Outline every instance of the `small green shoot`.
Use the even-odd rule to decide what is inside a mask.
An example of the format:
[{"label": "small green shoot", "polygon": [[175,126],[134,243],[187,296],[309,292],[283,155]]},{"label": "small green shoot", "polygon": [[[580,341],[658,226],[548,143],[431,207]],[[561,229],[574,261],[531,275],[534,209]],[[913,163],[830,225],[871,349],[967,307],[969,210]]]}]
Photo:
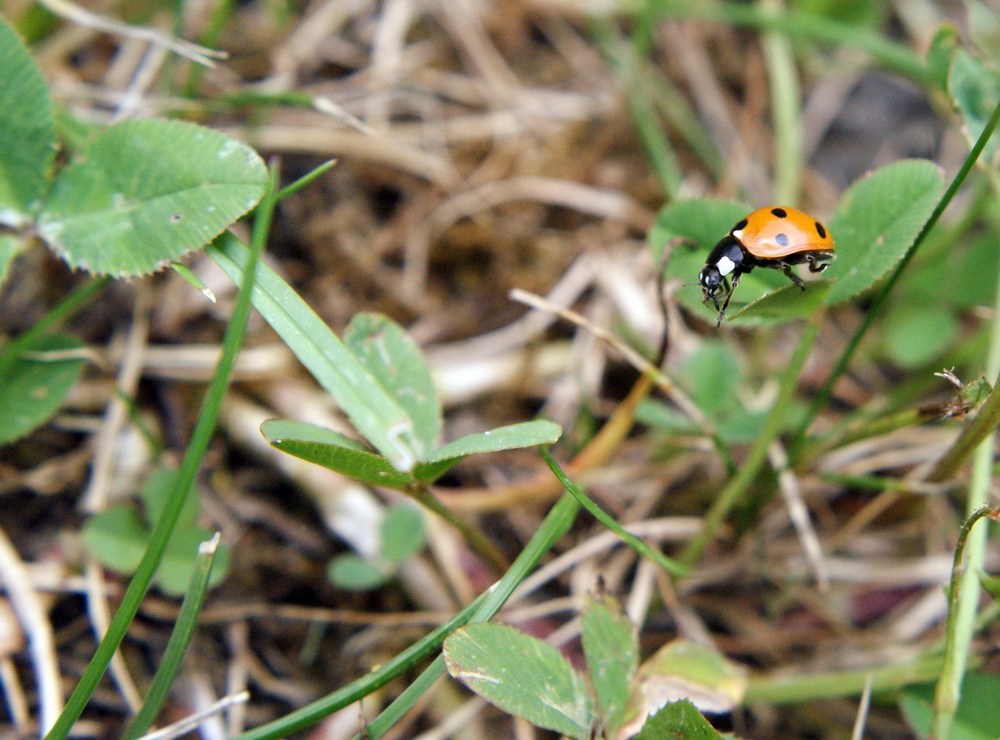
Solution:
[{"label": "small green shoot", "polygon": [[207,299],[213,303],[217,302],[216,296],[198,276],[193,273],[190,269],[181,263],[177,262],[173,262],[169,265],[181,278],[195,289],[204,295]]},{"label": "small green shoot", "polygon": [[671,577],[683,577],[689,574],[688,567],[665,555],[639,538],[627,531],[602,509],[579,487],[568,477],[551,455],[546,446],[539,448],[543,459],[568,492],[590,513],[602,524],[616,535],[639,555],[650,560]]},{"label": "small green shoot", "polygon": [[[316,376],[336,398],[363,435],[378,448],[378,453],[340,434],[311,425],[284,421],[270,421],[261,426],[262,433],[274,447],[370,484],[404,491],[433,482],[468,455],[553,443],[562,432],[556,424],[542,420],[525,422],[470,435],[438,447],[443,414],[424,358],[418,348],[399,326],[382,315],[359,314],[347,329],[344,344],[324,326],[307,339],[296,330],[296,324],[313,327],[318,318],[292,292],[284,293],[275,274],[262,279],[262,287],[287,296],[287,302],[259,300],[258,307],[279,331],[308,367],[311,362]],[[402,470],[385,451],[396,452],[392,443],[393,429],[405,429],[414,457]],[[344,375],[349,367],[352,374],[366,379],[368,394],[356,392],[357,383]],[[385,408],[394,408],[394,416],[381,417],[374,401],[381,398]],[[234,263],[222,260],[223,269],[238,269]],[[300,317],[287,325],[284,319],[295,313]],[[331,365],[334,357],[342,359],[335,372]],[[386,440],[380,449],[375,439]]]}]

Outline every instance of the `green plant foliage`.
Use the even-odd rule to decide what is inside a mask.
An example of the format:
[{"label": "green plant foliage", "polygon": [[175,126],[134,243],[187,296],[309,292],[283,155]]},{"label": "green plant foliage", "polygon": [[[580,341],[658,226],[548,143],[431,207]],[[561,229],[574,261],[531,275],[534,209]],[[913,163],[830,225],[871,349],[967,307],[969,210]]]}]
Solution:
[{"label": "green plant foliage", "polygon": [[[962,684],[960,703],[949,740],[996,740],[1000,723],[1000,702],[996,701],[1000,693],[1000,676],[980,673],[968,673]],[[922,740],[929,737],[933,720],[934,684],[926,684],[908,688],[901,696],[900,707],[906,720]]]},{"label": "green plant foliage", "polygon": [[387,508],[381,527],[381,553],[383,558],[394,565],[399,565],[421,550],[425,543],[425,536],[423,515],[419,509],[411,505],[399,504]]},{"label": "green plant foliage", "polygon": [[[832,285],[831,281],[819,279],[809,280],[805,291],[785,280],[781,286],[749,302],[740,309],[727,315],[727,320],[739,326],[753,326],[808,317],[815,310],[822,305]],[[741,293],[744,284],[741,280],[740,287]]]},{"label": "green plant foliage", "polygon": [[638,668],[638,645],[636,627],[624,612],[616,600],[607,596],[588,596],[585,602],[582,615],[582,643],[599,716],[606,736],[615,737],[622,723],[625,709],[629,699],[630,686]]},{"label": "green plant foliage", "polygon": [[[257,271],[253,303],[301,361],[338,402],[365,439],[369,441],[399,475],[393,475],[385,464],[355,444],[345,445],[343,437],[317,442],[316,432],[308,432],[306,440],[298,440],[292,435],[272,436],[273,427],[264,432],[272,442],[282,442],[281,449],[371,483],[402,489],[414,481],[431,482],[467,455],[556,442],[562,430],[552,422],[537,420],[468,436],[420,455],[418,451],[437,433],[439,408],[422,360],[415,360],[413,344],[402,339],[402,331],[383,316],[362,319],[351,340],[362,352],[359,357],[331,331],[284,281],[262,264]],[[245,246],[225,234],[208,252],[232,279],[239,282],[246,257]],[[414,373],[411,387],[409,370]]]},{"label": "green plant foliage", "polygon": [[[411,471],[418,461],[412,423],[406,412],[357,358],[287,283],[265,265],[261,264],[256,269],[252,303],[307,369],[337,402],[363,437],[400,472]],[[230,234],[224,234],[207,250],[209,255],[235,283],[240,284],[248,255],[246,247]]]},{"label": "green plant foliage", "polygon": [[215,557],[218,552],[219,535],[218,534],[200,546],[190,581],[185,591],[181,609],[172,629],[170,638],[159,662],[154,679],[147,692],[141,708],[132,719],[122,735],[123,740],[135,740],[147,734],[153,722],[160,713],[182,668],[184,656],[198,628],[198,616],[207,593]]},{"label": "green plant foliage", "polygon": [[593,719],[593,704],[583,679],[555,647],[506,625],[486,623],[469,624],[455,632],[444,642],[444,657],[449,674],[479,695],[508,713],[519,716],[540,727],[552,730],[574,738],[589,738]]},{"label": "green plant foliage", "polygon": [[368,591],[377,589],[384,585],[391,579],[392,575],[359,555],[352,553],[347,553],[333,558],[328,562],[327,575],[333,585],[344,590],[359,591]]},{"label": "green plant foliage", "polygon": [[720,341],[706,340],[683,362],[682,375],[694,401],[705,414],[713,416],[730,411],[735,401],[735,394],[744,377],[739,359],[731,347]]},{"label": "green plant foliage", "polygon": [[802,12],[821,16],[845,23],[869,27],[874,27],[883,20],[886,14],[886,8],[880,3],[874,3],[869,0],[795,0],[790,6]]},{"label": "green plant foliage", "polygon": [[[719,654],[679,640],[666,646],[639,670],[636,629],[611,596],[588,597],[582,614],[583,646],[596,703],[591,700],[587,685],[558,650],[544,642],[502,624],[472,623],[454,632],[444,643],[445,664],[451,676],[506,712],[574,738],[596,737],[589,728],[595,727],[601,738],[627,737],[641,730],[640,738],[720,738],[689,701],[670,704],[672,694],[689,692],[710,704],[731,706],[741,698],[746,684],[745,670],[726,661]],[[670,691],[643,682],[642,672],[649,678],[669,678],[672,682]],[[627,712],[632,718],[628,727],[622,727]],[[665,703],[670,709],[657,712]]]},{"label": "green plant foliage", "polygon": [[56,149],[54,114],[46,83],[40,71],[22,41],[6,22],[0,17],[0,131],[3,135],[0,150],[0,224],[15,227],[23,225],[29,221],[48,185],[48,179]]},{"label": "green plant foliage", "polygon": [[431,452],[409,472],[400,472],[386,458],[367,450],[359,443],[336,433],[310,424],[286,421],[270,420],[261,426],[262,433],[274,447],[287,453],[373,485],[402,490],[418,483],[431,483],[468,455],[552,443],[558,439],[561,429],[555,423],[540,420],[502,427],[491,431],[467,436]]},{"label": "green plant foliage", "polygon": [[996,601],[1000,601],[1000,576],[996,576],[984,573],[980,575],[980,583],[983,589]]},{"label": "green plant foliage", "polygon": [[383,388],[404,408],[413,423],[414,439],[418,443],[417,454],[421,458],[436,447],[441,432],[442,412],[428,367],[420,349],[398,324],[381,315],[363,313],[355,316],[345,331],[344,342],[371,374],[381,383]]},{"label": "green plant foliage", "polygon": [[[562,429],[551,421],[535,420],[470,435],[435,448],[441,425],[441,411],[423,355],[400,327],[384,316],[362,315],[354,321],[343,344],[277,276],[263,268],[259,273],[257,306],[291,348],[341,404],[359,429],[383,455],[369,451],[361,444],[336,433],[307,424],[276,421],[265,422],[260,429],[271,444],[285,452],[371,484],[403,490],[412,485],[432,482],[468,455],[553,443],[559,438]],[[386,449],[398,452],[402,431],[407,430],[415,459],[405,461],[405,468],[386,454]],[[226,255],[219,254],[221,266],[235,277],[240,267]],[[394,411],[383,413],[375,403],[378,398]],[[368,393],[359,392],[366,382]]]},{"label": "green plant foliage", "polygon": [[996,278],[1000,257],[994,234],[987,232],[980,234],[972,234],[931,253],[920,254],[909,266],[894,297],[895,310],[923,310],[930,306],[946,307],[958,313],[957,309],[991,304],[996,287]]},{"label": "green plant foliage", "polygon": [[148,532],[144,521],[138,510],[130,505],[115,505],[88,519],[83,528],[83,540],[89,551],[106,567],[120,574],[129,575],[134,573],[140,562],[148,540]]},{"label": "green plant foliage", "polygon": [[722,736],[710,725],[689,700],[685,700],[669,703],[648,718],[639,734],[636,736],[636,740],[721,740]]},{"label": "green plant foliage", "polygon": [[925,305],[919,309],[907,307],[903,310],[890,313],[885,323],[883,336],[888,357],[904,368],[917,368],[927,364],[940,354],[949,346],[957,331],[958,323],[952,311],[933,305]]},{"label": "green plant foliage", "polygon": [[948,91],[948,81],[953,55],[959,44],[959,37],[957,29],[952,24],[945,24],[938,29],[931,41],[927,54],[927,65],[933,80],[941,91]]},{"label": "green plant foliage", "polygon": [[[149,542],[152,529],[165,508],[177,472],[172,470],[160,470],[150,476],[141,493],[145,516],[141,515],[132,504],[122,504],[113,506],[87,520],[83,528],[83,540],[89,551],[106,568],[122,575],[134,575]],[[197,566],[198,545],[212,537],[213,533],[197,526],[198,498],[189,492],[161,562],[155,581],[160,590],[171,596],[180,596],[186,593],[193,569]],[[228,549],[221,544],[217,552],[209,580],[209,587],[219,584],[228,571],[230,557]]]},{"label": "green plant foliage", "polygon": [[970,38],[980,51],[995,60],[1000,58],[1000,19],[995,11],[979,0],[964,0],[968,17],[968,27]]},{"label": "green plant foliage", "polygon": [[[959,49],[954,52],[948,79],[948,90],[962,120],[962,131],[971,146],[982,133],[1000,97],[1000,71],[963,50]],[[980,164],[994,168],[1000,165],[998,157],[1000,143],[994,135],[987,143],[980,158]]]},{"label": "green plant foliage", "polygon": [[837,247],[837,257],[825,273],[826,277],[834,282],[824,300],[828,306],[854,298],[875,285],[901,260],[932,213],[941,195],[944,185],[940,169],[933,163],[923,160],[902,160],[879,169],[852,185],[843,197],[830,225]]},{"label": "green plant foliage", "polygon": [[62,353],[81,350],[82,346],[76,339],[62,335],[50,335],[42,338],[8,366],[5,362],[0,375],[0,408],[4,409],[0,417],[0,444],[9,442],[25,435],[42,424],[54,415],[79,376],[85,361],[80,357],[68,357],[61,359],[47,358],[44,353]]},{"label": "green plant foliage", "polygon": [[479,433],[474,433],[453,441],[431,452],[424,457],[423,462],[430,464],[439,463],[456,463],[469,455],[487,453],[554,443],[561,434],[561,428],[555,423],[545,420],[535,420],[510,425]]},{"label": "green plant foliage", "polygon": [[[756,439],[766,414],[762,411],[749,411],[735,391],[745,382],[745,376],[736,355],[725,343],[707,340],[700,344],[696,350],[682,365],[678,379],[697,405],[709,418],[720,438],[730,443],[742,443]],[[658,399],[645,399],[637,411],[637,420],[668,435],[679,433],[699,433],[697,426],[685,415]],[[789,416],[789,424],[799,411],[799,407],[793,404]]]},{"label": "green plant foliage", "polygon": [[261,432],[270,443],[279,450],[369,484],[396,489],[404,489],[415,482],[415,478],[411,473],[398,471],[389,460],[364,448],[361,444],[329,430],[305,423],[280,420],[270,420],[261,425]]},{"label": "green plant foliage", "polygon": [[260,157],[248,146],[211,129],[180,121],[132,120],[109,126],[92,138],[71,164],[59,173],[39,217],[38,233],[74,267],[113,276],[139,275],[152,272],[192,250],[203,246],[259,201],[266,185],[266,169]]},{"label": "green plant foliage", "polygon": [[747,685],[747,671],[745,667],[731,661],[713,649],[682,639],[675,639],[662,647],[642,664],[633,683],[630,699],[625,713],[626,729],[635,731],[645,724],[648,717],[665,704],[687,698],[701,711],[715,713],[729,712],[743,700]]},{"label": "green plant foliage", "polygon": [[[687,242],[691,247],[702,250],[710,249],[742,218],[752,210],[744,205],[733,201],[714,199],[693,199],[671,202],[659,211],[656,222],[648,234],[648,242],[656,260],[661,258],[665,249],[676,240]],[[674,245],[670,260],[680,258],[681,247]],[[703,267],[705,255],[701,255],[700,262]],[[676,274],[672,269],[667,272],[672,276]]]},{"label": "green plant foliage", "polygon": [[974,306],[991,304],[996,286],[996,277],[1000,268],[1000,251],[996,247],[996,238],[992,232],[973,237],[964,245],[966,249],[962,251],[954,250],[949,254],[955,254],[960,260],[955,267],[949,266],[937,274],[938,285],[945,283],[947,290],[947,300],[953,301],[959,307],[970,308]]},{"label": "green plant foliage", "polygon": [[372,590],[380,587],[389,581],[404,562],[422,549],[425,543],[423,517],[419,509],[409,504],[397,504],[387,508],[380,529],[381,539],[379,555],[374,562],[353,553],[342,554],[332,559],[328,565],[328,577],[335,586],[349,590]]}]

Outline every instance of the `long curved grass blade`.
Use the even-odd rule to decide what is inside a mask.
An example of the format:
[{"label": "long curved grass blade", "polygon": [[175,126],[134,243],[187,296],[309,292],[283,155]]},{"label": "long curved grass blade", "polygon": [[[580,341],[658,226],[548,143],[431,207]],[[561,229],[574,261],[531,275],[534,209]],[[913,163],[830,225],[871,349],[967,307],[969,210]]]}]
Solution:
[{"label": "long curved grass blade", "polygon": [[145,734],[161,710],[180,669],[184,655],[197,627],[198,616],[209,586],[209,579],[221,536],[217,533],[201,545],[189,586],[182,603],[181,609],[146,699],[142,707],[129,724],[123,736],[123,740],[133,740]]}]

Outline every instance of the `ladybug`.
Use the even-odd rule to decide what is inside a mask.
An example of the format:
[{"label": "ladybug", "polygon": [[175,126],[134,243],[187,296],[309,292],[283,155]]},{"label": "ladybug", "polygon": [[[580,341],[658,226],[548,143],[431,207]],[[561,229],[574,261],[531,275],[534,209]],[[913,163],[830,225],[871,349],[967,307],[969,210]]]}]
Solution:
[{"label": "ladybug", "polygon": [[[821,272],[829,266],[828,261],[834,257],[834,240],[821,222],[800,210],[781,206],[771,206],[756,210],[735,224],[729,232],[711,251],[699,275],[699,282],[703,291],[703,302],[711,301],[719,312],[717,326],[721,324],[733,293],[742,275],[757,267],[780,269],[795,285],[804,290],[804,283],[792,271],[792,265],[808,263],[810,272]],[[726,295],[720,311],[719,299],[721,292]]]}]

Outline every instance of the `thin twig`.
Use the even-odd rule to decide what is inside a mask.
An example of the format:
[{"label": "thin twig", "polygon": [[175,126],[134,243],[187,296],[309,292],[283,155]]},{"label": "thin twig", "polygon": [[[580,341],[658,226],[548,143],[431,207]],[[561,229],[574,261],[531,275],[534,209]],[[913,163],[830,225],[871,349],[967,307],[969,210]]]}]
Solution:
[{"label": "thin twig", "polygon": [[807,508],[803,500],[797,478],[793,471],[788,468],[788,457],[781,443],[776,440],[769,446],[768,455],[772,468],[778,472],[778,483],[790,518],[798,535],[807,559],[815,574],[819,591],[824,592],[828,591],[830,582],[829,577],[824,561],[824,554]]},{"label": "thin twig", "polygon": [[173,724],[151,733],[146,734],[139,740],[171,740],[193,731],[199,725],[207,719],[228,709],[233,706],[246,703],[251,696],[247,690],[239,693],[224,697],[206,708],[183,719]]},{"label": "thin twig", "polygon": [[206,67],[215,67],[215,60],[228,58],[227,52],[207,48],[173,36],[155,28],[129,25],[115,19],[95,14],[66,0],[39,0],[39,3],[52,13],[79,25],[101,32],[132,38],[165,48]]},{"label": "thin twig", "polygon": [[12,606],[27,637],[38,686],[38,694],[40,705],[40,729],[43,734],[51,727],[62,710],[63,702],[61,680],[56,656],[54,635],[47,611],[38,596],[23,561],[4,531],[0,529],[0,580],[4,584]]}]

